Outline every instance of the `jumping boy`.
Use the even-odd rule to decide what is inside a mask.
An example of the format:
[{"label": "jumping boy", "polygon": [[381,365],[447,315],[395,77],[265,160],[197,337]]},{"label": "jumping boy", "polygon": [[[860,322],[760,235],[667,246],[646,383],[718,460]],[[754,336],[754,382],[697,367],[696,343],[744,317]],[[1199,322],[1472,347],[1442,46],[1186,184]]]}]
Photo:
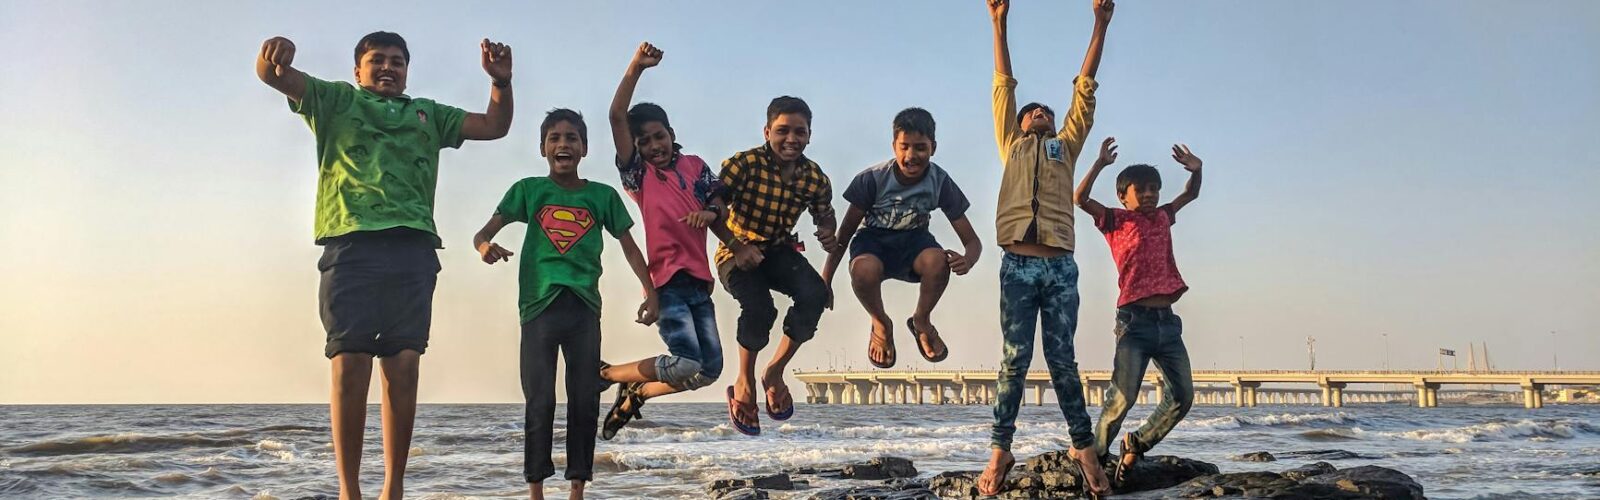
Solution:
[{"label": "jumping boy", "polygon": [[541,154],[549,163],[549,176],[523,178],[510,188],[485,226],[474,236],[474,246],[487,264],[508,260],[514,254],[491,241],[505,225],[520,221],[528,224],[519,269],[519,308],[521,324],[521,379],[526,402],[524,474],[532,499],[543,499],[543,481],[554,474],[552,456],[556,358],[558,348],[565,361],[567,417],[565,478],[571,481],[571,499],[582,498],[585,483],[593,479],[593,463],[600,388],[600,295],[601,255],[604,244],[600,229],[617,239],[632,270],[645,290],[646,298],[638,312],[638,322],[648,325],[655,321],[660,306],[643,257],[628,229],[634,224],[613,187],[579,177],[578,164],[587,153],[587,129],[581,115],[569,109],[557,109],[548,113],[540,127]]},{"label": "jumping boy", "polygon": [[997,240],[1004,250],[1001,267],[1001,317],[1004,340],[1002,367],[998,375],[995,417],[991,437],[992,456],[979,481],[979,491],[987,495],[998,494],[1015,460],[1010,451],[1023,387],[1033,352],[1036,322],[1042,322],[1044,356],[1058,403],[1070,428],[1072,455],[1085,472],[1087,490],[1092,496],[1109,492],[1105,474],[1093,449],[1094,437],[1083,394],[1073,346],[1079,302],[1077,285],[1078,271],[1073,256],[1074,242],[1072,196],[1073,167],[1093,122],[1097,70],[1114,5],[1112,0],[1094,0],[1095,25],[1085,58],[1074,84],[1074,98],[1057,133],[1052,109],[1039,103],[1029,103],[1017,112],[1007,38],[1008,0],[987,0],[994,28],[995,72],[992,98],[997,144],[1004,167],[997,211]]},{"label": "jumping boy", "polygon": [[1176,266],[1170,231],[1177,213],[1200,195],[1202,161],[1184,145],[1173,145],[1172,157],[1191,173],[1184,190],[1170,203],[1158,206],[1161,176],[1155,167],[1143,164],[1128,166],[1116,178],[1117,197],[1126,209],[1107,208],[1089,195],[1098,174],[1118,158],[1113,138],[1108,137],[1102,144],[1100,155],[1082,180],[1075,194],[1076,204],[1093,217],[1096,226],[1105,236],[1118,271],[1119,296],[1115,330],[1116,346],[1110,394],[1096,429],[1095,452],[1105,455],[1126,414],[1136,399],[1148,362],[1153,362],[1162,375],[1163,397],[1140,428],[1123,436],[1114,480],[1120,485],[1138,459],[1166,436],[1185,416],[1192,406],[1193,388],[1190,362],[1182,336],[1182,320],[1171,308],[1188,289]]},{"label": "jumping boy", "polygon": [[481,65],[492,81],[487,112],[475,113],[404,94],[411,57],[404,39],[395,33],[375,32],[362,37],[354,49],[354,84],[318,79],[293,68],[296,46],[283,36],[265,40],[255,65],[259,79],[286,96],[291,110],[302,116],[317,138],[318,179],[315,242],[324,247],[320,264],[319,308],[326,335],[325,354],[332,362],[331,429],[341,499],[361,498],[359,474],[373,357],[379,358],[383,378],[382,419],[385,477],[381,498],[400,498],[415,416],[419,362],[428,344],[432,301],[439,264],[435,250],[442,247],[433,214],[440,148],[457,148],[466,140],[494,140],[506,135],[513,118],[511,47],[484,39],[480,45]]},{"label": "jumping boy", "polygon": [[[850,203],[837,235],[841,247],[849,244],[851,288],[872,319],[872,332],[867,353],[870,363],[885,370],[896,365],[897,355],[893,338],[893,323],[884,310],[881,291],[885,278],[921,284],[915,312],[905,323],[916,341],[920,355],[931,363],[945,360],[949,350],[931,321],[931,312],[943,294],[952,272],[964,276],[978,259],[982,245],[964,214],[971,204],[948,173],[930,160],[937,147],[934,118],[922,108],[908,108],[898,113],[893,120],[892,144],[894,158],[861,171],[852,181],[842,196]],[[941,209],[963,243],[963,253],[943,249],[928,230],[931,212]],[[823,272],[824,281],[829,284],[844,254],[843,247],[830,254]],[[856,233],[864,221],[866,228]]]},{"label": "jumping boy", "polygon": [[713,279],[706,255],[707,226],[719,217],[721,202],[716,193],[722,189],[716,173],[697,156],[682,154],[665,111],[658,105],[643,102],[628,108],[643,71],[660,63],[664,52],[649,43],[642,43],[633,57],[611,103],[609,118],[616,150],[616,162],[624,191],[639,205],[643,221],[650,278],[660,302],[659,333],[670,353],[624,364],[602,366],[601,377],[607,382],[624,383],[601,429],[600,438],[609,440],[638,413],[641,406],[650,398],[709,386],[719,377],[724,363],[711,294]]},{"label": "jumping boy", "polygon": [[801,213],[808,210],[817,229],[814,234],[825,251],[834,251],[837,243],[830,180],[817,164],[803,155],[811,136],[812,112],[800,98],[784,96],[773,99],[767,110],[764,145],[737,154],[723,162],[720,177],[728,203],[726,220],[711,227],[722,243],[715,254],[719,277],[741,307],[737,337],[740,347],[740,367],[736,383],[726,390],[732,427],[747,435],[759,435],[760,426],[755,403],[755,357],[767,344],[778,313],[771,298],[774,291],[790,296],[794,302],[784,318],[783,337],[762,376],[768,416],[781,422],[794,415],[793,396],[784,382],[786,367],[802,343],[813,337],[821,314],[829,299],[829,292],[818,273],[802,255],[798,236],[793,231]]}]

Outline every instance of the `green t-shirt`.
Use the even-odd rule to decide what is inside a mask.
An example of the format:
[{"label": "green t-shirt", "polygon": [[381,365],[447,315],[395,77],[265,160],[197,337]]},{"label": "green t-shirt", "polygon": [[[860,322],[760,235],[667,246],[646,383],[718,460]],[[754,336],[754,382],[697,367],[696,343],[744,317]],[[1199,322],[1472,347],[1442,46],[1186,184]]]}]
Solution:
[{"label": "green t-shirt", "polygon": [[439,149],[459,147],[463,140],[460,134],[466,111],[420,98],[382,96],[348,83],[324,81],[307,75],[306,90],[298,104],[289,100],[291,110],[303,116],[315,135],[319,170],[314,236],[319,244],[328,238],[354,232],[406,227],[438,235],[433,216]]},{"label": "green t-shirt", "polygon": [[555,287],[565,287],[586,302],[598,313],[602,304],[597,282],[602,273],[601,260],[604,238],[593,229],[600,227],[618,239],[627,233],[633,222],[620,197],[611,186],[589,180],[577,189],[563,188],[547,177],[531,177],[520,180],[510,188],[495,211],[505,222],[524,222],[530,224],[520,252],[519,283],[519,309],[521,322],[526,323],[537,317],[554,299],[560,290]]}]

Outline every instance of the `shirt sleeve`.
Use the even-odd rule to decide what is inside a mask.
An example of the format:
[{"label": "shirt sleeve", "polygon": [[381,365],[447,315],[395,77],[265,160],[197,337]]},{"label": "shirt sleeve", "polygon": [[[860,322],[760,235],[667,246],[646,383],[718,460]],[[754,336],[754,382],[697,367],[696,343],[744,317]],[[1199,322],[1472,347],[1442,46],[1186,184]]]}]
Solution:
[{"label": "shirt sleeve", "polygon": [[1015,88],[1018,82],[1010,76],[995,71],[993,86],[992,104],[994,116],[994,127],[999,155],[1003,163],[1008,159],[1011,144],[1022,134],[1016,118]]},{"label": "shirt sleeve", "polygon": [[814,162],[811,166],[816,177],[815,186],[809,206],[809,211],[814,219],[834,215],[834,210],[831,204],[833,192],[830,179]]},{"label": "shirt sleeve", "polygon": [[434,102],[432,120],[435,125],[437,135],[440,139],[440,146],[447,148],[459,148],[464,142],[461,132],[467,112],[462,109]]},{"label": "shirt sleeve", "polygon": [[1176,214],[1177,212],[1174,206],[1170,203],[1160,206],[1160,208],[1167,214],[1167,224],[1169,227],[1176,224]]},{"label": "shirt sleeve", "polygon": [[315,127],[315,120],[324,119],[337,110],[349,104],[353,98],[355,88],[344,82],[331,82],[313,77],[307,74],[304,78],[306,88],[298,103],[292,99],[285,99],[291,111],[305,117]]},{"label": "shirt sleeve", "polygon": [[700,168],[700,174],[696,179],[694,184],[695,194],[697,199],[703,207],[711,204],[712,198],[719,196],[724,188],[722,183],[718,176],[703,160],[698,157],[690,156]]},{"label": "shirt sleeve", "polygon": [[731,204],[737,196],[738,192],[743,189],[742,182],[745,166],[739,154],[722,161],[721,172],[718,177],[722,188],[723,200]]},{"label": "shirt sleeve", "polygon": [[856,175],[843,193],[843,198],[852,205],[863,210],[870,210],[877,201],[878,193],[878,183],[871,168]]},{"label": "shirt sleeve", "polygon": [[1108,207],[1102,211],[1102,215],[1094,219],[1095,226],[1103,233],[1112,233],[1116,228],[1116,217],[1118,212],[1123,210]]},{"label": "shirt sleeve", "polygon": [[948,219],[953,221],[964,217],[965,212],[970,208],[970,202],[952,178],[945,176],[939,192],[939,207],[944,213]]},{"label": "shirt sleeve", "polygon": [[1068,158],[1076,159],[1079,155],[1092,126],[1096,103],[1095,93],[1099,84],[1091,77],[1086,75],[1081,75],[1074,80],[1074,97],[1071,106],[1063,120],[1063,124],[1058,136],[1063,142]]},{"label": "shirt sleeve", "polygon": [[602,203],[606,213],[603,223],[608,233],[619,239],[629,231],[634,224],[632,219],[621,199],[614,189],[606,186]]},{"label": "shirt sleeve", "polygon": [[637,200],[639,192],[641,188],[645,168],[643,158],[636,148],[634,154],[626,161],[617,161],[617,167],[622,188]]},{"label": "shirt sleeve", "polygon": [[505,222],[527,222],[530,218],[527,202],[526,181],[518,181],[506,193],[497,207],[495,214],[500,216]]}]

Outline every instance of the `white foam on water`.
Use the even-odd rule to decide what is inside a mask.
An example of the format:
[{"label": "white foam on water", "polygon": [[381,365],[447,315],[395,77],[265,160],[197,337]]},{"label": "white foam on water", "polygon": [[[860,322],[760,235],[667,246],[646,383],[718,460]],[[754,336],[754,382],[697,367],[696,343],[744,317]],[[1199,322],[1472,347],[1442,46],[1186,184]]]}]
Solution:
[{"label": "white foam on water", "polygon": [[[1499,421],[1445,429],[1422,429],[1399,432],[1381,432],[1369,433],[1380,436],[1420,441],[1460,443],[1541,438],[1550,439],[1569,439],[1574,438],[1578,430],[1567,421],[1537,421],[1529,419],[1514,421]],[[1358,433],[1365,433],[1359,428],[1353,428]]]},{"label": "white foam on water", "polygon": [[250,497],[254,500],[278,500],[278,497],[274,496],[267,490],[263,490]]}]

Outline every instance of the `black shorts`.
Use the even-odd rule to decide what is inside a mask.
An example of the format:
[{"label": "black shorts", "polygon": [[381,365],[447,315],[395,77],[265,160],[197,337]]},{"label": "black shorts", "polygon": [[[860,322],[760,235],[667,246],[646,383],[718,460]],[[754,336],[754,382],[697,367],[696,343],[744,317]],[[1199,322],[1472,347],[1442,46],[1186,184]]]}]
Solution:
[{"label": "black shorts", "polygon": [[873,255],[882,262],[884,279],[895,279],[912,283],[920,283],[920,278],[913,269],[917,256],[928,248],[943,249],[933,235],[925,228],[905,230],[891,230],[868,227],[864,227],[853,236],[850,246],[850,255],[852,260],[861,255]]},{"label": "black shorts", "polygon": [[331,358],[342,352],[366,353],[381,357],[390,356],[407,349],[425,353],[429,337],[432,299],[440,266],[433,235],[406,227],[378,231],[352,233],[323,240],[324,252],[318,263],[321,276],[319,291],[320,316],[326,332],[325,356]]}]

